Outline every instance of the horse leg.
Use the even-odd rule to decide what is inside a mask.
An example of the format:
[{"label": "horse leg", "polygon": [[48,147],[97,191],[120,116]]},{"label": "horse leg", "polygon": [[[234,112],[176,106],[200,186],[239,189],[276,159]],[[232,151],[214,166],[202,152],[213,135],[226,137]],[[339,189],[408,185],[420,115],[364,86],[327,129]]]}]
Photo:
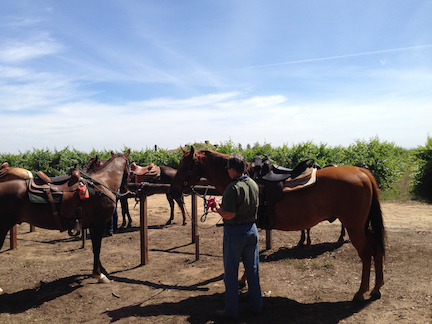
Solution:
[{"label": "horse leg", "polygon": [[121,206],[122,214],[122,223],[120,227],[123,228],[127,227],[126,226],[126,211],[125,202],[125,198],[121,197],[123,198],[119,198]]},{"label": "horse leg", "polygon": [[124,203],[125,213],[128,219],[128,223],[127,228],[131,228],[132,226],[132,219],[130,214],[128,202],[127,198],[123,199],[126,201]]},{"label": "horse leg", "polygon": [[340,236],[338,240],[339,243],[344,242],[345,230],[345,228],[343,224],[341,226],[341,231]]},{"label": "horse leg", "polygon": [[184,203],[184,199],[182,195],[180,198],[176,199],[176,201],[180,208],[182,213],[183,219],[183,224],[181,225],[185,226],[187,224],[186,219],[186,214],[184,206],[185,205]]},{"label": "horse leg", "polygon": [[301,237],[297,245],[297,247],[303,247],[306,240],[306,231],[307,233],[307,247],[310,247],[311,243],[310,234],[310,227],[309,229],[301,231]]},{"label": "horse leg", "polygon": [[126,197],[123,197],[119,198],[121,206],[122,212],[122,223],[121,228],[125,228],[126,226],[126,217],[128,218],[128,222],[127,227],[128,228],[132,227],[132,219],[129,210],[128,201]]},{"label": "horse leg", "polygon": [[374,299],[378,299],[381,298],[380,288],[384,285],[383,266],[383,252],[382,247],[375,243],[377,242],[371,236],[373,235],[368,235],[368,238],[372,245],[374,250],[373,259],[374,257],[375,277],[375,284],[374,288],[371,293],[371,297]]},{"label": "horse leg", "polygon": [[354,247],[355,247],[362,262],[362,277],[360,287],[353,299],[355,301],[364,301],[364,295],[369,289],[370,275],[371,267],[371,263],[373,252],[371,247],[369,244],[366,234],[364,233],[364,229],[360,228],[353,229],[347,229],[352,243]]},{"label": "horse leg", "polygon": [[90,228],[91,239],[92,243],[92,247],[94,256],[93,277],[97,278],[99,283],[110,283],[110,280],[106,276],[108,274],[101,264],[100,259],[100,255],[102,239],[105,229],[105,223],[103,224],[95,225]]},{"label": "horse leg", "polygon": [[167,221],[165,225],[171,225],[171,224],[174,219],[174,200],[169,193],[166,193],[166,196],[170,206],[170,217],[168,221]]}]

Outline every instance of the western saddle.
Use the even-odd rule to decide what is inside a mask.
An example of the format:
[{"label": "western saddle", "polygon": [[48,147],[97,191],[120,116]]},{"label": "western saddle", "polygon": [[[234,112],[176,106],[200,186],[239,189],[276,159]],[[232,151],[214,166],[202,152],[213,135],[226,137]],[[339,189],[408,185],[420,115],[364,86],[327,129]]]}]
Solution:
[{"label": "western saddle", "polygon": [[5,162],[1,165],[0,170],[0,178],[6,175],[9,171],[10,170],[8,162]]},{"label": "western saddle", "polygon": [[131,182],[136,183],[146,182],[150,182],[159,180],[161,175],[161,168],[153,163],[151,163],[145,166],[141,166],[137,165],[135,161],[132,161],[131,166]]},{"label": "western saddle", "polygon": [[[87,182],[85,179],[82,179],[79,170],[73,169],[70,175],[66,175],[53,178],[48,177],[44,172],[40,171],[36,173],[37,177],[33,178],[27,180],[28,188],[28,193],[30,201],[34,203],[50,203],[56,223],[60,231],[65,231],[66,229],[63,223],[62,220],[67,221],[68,225],[66,227],[70,227],[70,225],[75,224],[76,219],[80,219],[81,208],[79,206],[79,194],[78,192],[80,183]],[[56,205],[60,205],[60,214],[58,211]]]},{"label": "western saddle", "polygon": [[257,155],[252,163],[250,171],[251,177],[259,184],[260,190],[260,200],[258,214],[258,224],[261,228],[270,229],[274,227],[273,215],[275,203],[281,199],[286,192],[302,189],[315,183],[316,179],[316,170],[322,168],[312,159],[307,159],[299,163],[294,169],[290,169],[279,166],[273,165],[266,155],[263,159]]}]

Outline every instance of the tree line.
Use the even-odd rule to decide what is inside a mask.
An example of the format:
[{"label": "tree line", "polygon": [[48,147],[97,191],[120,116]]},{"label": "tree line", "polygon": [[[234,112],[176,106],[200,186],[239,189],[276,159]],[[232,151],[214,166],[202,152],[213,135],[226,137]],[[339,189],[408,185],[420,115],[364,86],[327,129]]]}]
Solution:
[{"label": "tree line", "polygon": [[[280,147],[274,147],[269,143],[261,144],[257,143],[244,147],[240,144],[235,144],[231,140],[216,144],[202,143],[189,144],[184,147],[189,150],[192,145],[197,149],[208,149],[223,153],[230,154],[236,152],[242,154],[248,162],[252,162],[255,156],[268,156],[273,163],[289,168],[293,168],[301,161],[307,158],[313,158],[321,167],[330,164],[359,166],[370,170],[376,178],[381,189],[391,189],[404,176],[411,177],[410,192],[418,199],[432,202],[432,137],[428,136],[425,146],[420,146],[414,149],[406,149],[398,146],[391,142],[381,141],[377,136],[367,140],[357,140],[347,147],[339,146],[330,146],[322,143],[317,145],[310,141],[291,145],[285,144]],[[90,152],[84,152],[67,147],[61,150],[35,149],[17,154],[0,153],[0,163],[7,162],[11,166],[24,168],[34,173],[40,170],[52,177],[68,173],[71,167],[76,164],[78,168],[82,168],[91,156],[97,156],[102,159],[110,159],[111,151],[94,149]],[[177,149],[169,150],[150,148],[138,150],[131,149],[130,159],[142,166],[151,163],[177,168],[179,164],[183,153],[181,147]],[[125,147],[123,151],[129,149]]]}]

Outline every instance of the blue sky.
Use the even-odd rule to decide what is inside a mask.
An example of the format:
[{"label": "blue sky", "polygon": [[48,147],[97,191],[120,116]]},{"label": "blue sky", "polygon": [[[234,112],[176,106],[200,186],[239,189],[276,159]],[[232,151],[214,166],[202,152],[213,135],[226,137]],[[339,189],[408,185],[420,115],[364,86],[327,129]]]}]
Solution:
[{"label": "blue sky", "polygon": [[34,149],[62,149],[67,147],[89,152],[93,149],[121,150],[125,146],[138,150],[159,146],[164,149],[172,149],[186,144],[208,140],[212,143],[231,141],[242,144],[269,143],[273,146],[290,145],[308,141],[335,146],[345,146],[374,137],[408,148],[424,145],[432,130],[432,1],[338,1],[244,0],[168,1],[164,0],[144,1],[112,0],[76,1],[10,1],[0,0],[0,153],[15,153]]}]

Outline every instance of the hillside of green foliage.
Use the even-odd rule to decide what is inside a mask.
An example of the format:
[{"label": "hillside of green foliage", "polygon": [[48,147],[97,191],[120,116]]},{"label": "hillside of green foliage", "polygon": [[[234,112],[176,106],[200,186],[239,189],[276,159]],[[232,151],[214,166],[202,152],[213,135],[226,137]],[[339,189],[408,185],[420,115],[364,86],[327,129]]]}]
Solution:
[{"label": "hillside of green foliage", "polygon": [[[377,136],[368,140],[357,140],[348,147],[337,146],[331,147],[325,144],[317,145],[311,142],[305,142],[288,146],[274,147],[269,144],[261,144],[257,143],[252,146],[243,147],[230,141],[223,142],[216,145],[206,144],[194,144],[195,149],[209,149],[228,154],[237,152],[243,155],[247,161],[252,161],[254,157],[267,155],[273,163],[289,168],[293,168],[301,161],[307,158],[313,158],[321,167],[329,164],[358,166],[369,169],[376,178],[382,191],[388,192],[390,196],[397,197],[401,191],[409,191],[412,197],[425,201],[430,201],[432,189],[432,138],[428,138],[425,146],[410,150],[399,147],[390,142],[380,141]],[[99,151],[83,152],[67,147],[62,150],[36,149],[17,154],[0,154],[0,162],[8,162],[10,166],[25,168],[33,172],[40,170],[51,176],[67,174],[73,165],[77,164],[78,168],[82,168],[91,156],[97,156],[102,159],[110,159],[111,151]],[[181,148],[169,151],[165,150],[145,149],[138,151],[131,148],[130,161],[134,160],[139,165],[146,165],[152,162],[158,165],[163,165],[177,168],[182,156]],[[186,145],[186,149],[190,149],[191,145]],[[128,150],[125,146],[124,151]]]}]

